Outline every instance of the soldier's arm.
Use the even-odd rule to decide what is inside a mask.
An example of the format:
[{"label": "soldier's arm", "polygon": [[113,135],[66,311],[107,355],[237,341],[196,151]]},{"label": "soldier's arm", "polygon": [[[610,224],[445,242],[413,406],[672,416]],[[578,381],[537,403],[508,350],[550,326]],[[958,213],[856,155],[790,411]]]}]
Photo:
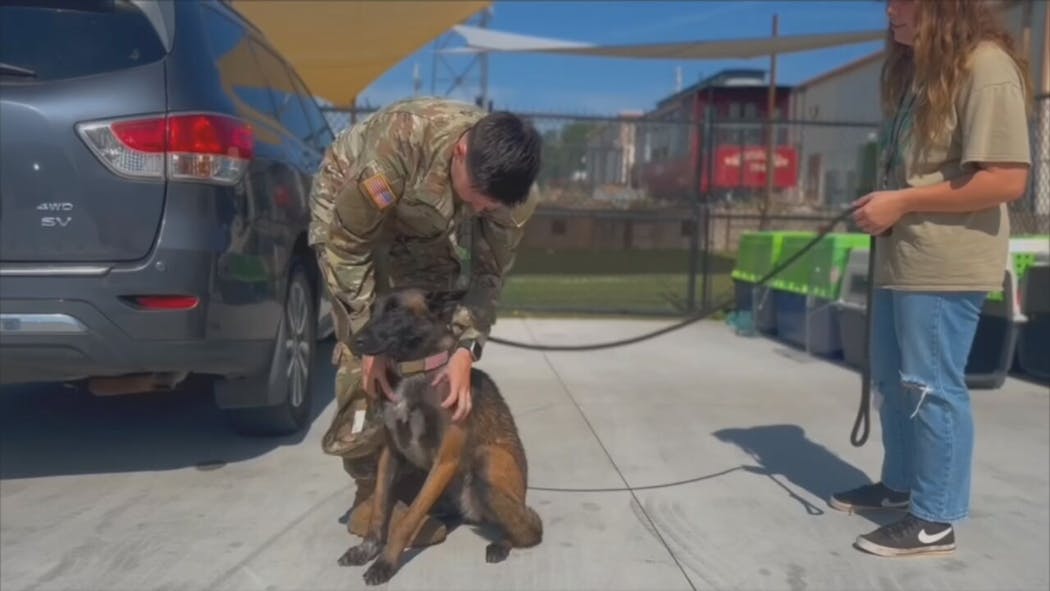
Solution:
[{"label": "soldier's arm", "polygon": [[346,138],[347,134],[342,134],[328,146],[318,172],[314,175],[309,195],[311,221],[310,219],[308,242],[311,246],[326,242],[335,201],[338,192],[345,183],[350,164]]},{"label": "soldier's arm", "polygon": [[403,192],[407,175],[416,168],[420,151],[418,142],[413,137],[416,123],[410,114],[396,113],[376,119],[372,124],[357,162],[336,195],[325,250],[331,266],[333,303],[337,318],[337,338],[343,343],[368,320],[370,307],[375,295],[375,275],[374,250],[382,233],[385,220],[395,208]]},{"label": "soldier's arm", "polygon": [[495,321],[496,309],[507,275],[513,266],[526,224],[534,212],[537,201],[535,186],[527,201],[515,209],[503,210],[480,217],[474,225],[471,261],[471,281],[467,292],[453,315],[453,328],[460,343],[472,339],[483,345]]}]

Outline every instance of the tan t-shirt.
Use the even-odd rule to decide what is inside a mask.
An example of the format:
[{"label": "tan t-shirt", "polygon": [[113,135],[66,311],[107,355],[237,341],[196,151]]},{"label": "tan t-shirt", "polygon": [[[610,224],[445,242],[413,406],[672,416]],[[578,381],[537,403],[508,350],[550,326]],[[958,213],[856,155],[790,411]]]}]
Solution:
[{"label": "tan t-shirt", "polygon": [[[876,286],[894,289],[917,291],[995,291],[1001,288],[1008,257],[1010,228],[1006,204],[970,213],[915,213],[906,215],[894,226],[891,235],[877,238]],[[955,126],[946,145],[932,146],[923,161],[913,164],[913,158],[898,159],[889,177],[890,188],[932,185],[971,173],[978,162],[1031,163],[1029,136],[1022,83],[1014,62],[996,43],[984,42],[976,48],[971,60],[971,71],[955,102]],[[905,117],[901,135],[906,138],[912,126]]]}]

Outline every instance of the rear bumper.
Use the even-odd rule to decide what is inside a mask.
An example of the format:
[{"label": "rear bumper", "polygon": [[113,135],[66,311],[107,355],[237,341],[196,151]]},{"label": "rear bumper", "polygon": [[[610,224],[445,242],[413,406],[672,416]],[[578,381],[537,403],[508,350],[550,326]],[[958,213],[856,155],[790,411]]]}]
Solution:
[{"label": "rear bumper", "polygon": [[[236,203],[231,195],[216,194],[224,189],[183,186],[169,192],[166,215],[153,251],[144,260],[131,264],[96,264],[80,266],[0,265],[0,383],[62,381],[145,372],[184,372],[239,376],[255,374],[268,366],[283,307],[284,268],[273,255],[278,240],[268,240],[250,225],[237,236],[230,228],[245,228],[233,207],[222,210],[215,203]],[[142,310],[125,298],[144,295],[182,295],[199,297],[199,304],[191,310],[164,311]]]},{"label": "rear bumper", "polygon": [[94,376],[109,376],[153,372],[194,372],[225,375],[247,374],[264,367],[272,352],[272,343],[268,341],[164,341],[148,342],[105,338],[97,330],[80,335],[67,335],[60,339],[53,337],[4,336],[0,345],[0,384],[72,381]]},{"label": "rear bumper", "polygon": [[[246,375],[264,368],[272,352],[272,335],[258,329],[247,329],[229,317],[239,315],[222,304],[203,296],[197,309],[185,311],[146,311],[134,308],[104,287],[122,289],[101,278],[95,278],[96,290],[68,289],[69,279],[4,277],[0,300],[0,383],[77,380],[85,377],[147,372],[183,371],[227,375]],[[60,297],[26,298],[24,291],[40,293],[76,294],[76,299]],[[40,286],[64,282],[67,289],[60,291]],[[91,284],[87,278],[80,278],[72,283]],[[11,297],[16,290],[21,297]]]}]

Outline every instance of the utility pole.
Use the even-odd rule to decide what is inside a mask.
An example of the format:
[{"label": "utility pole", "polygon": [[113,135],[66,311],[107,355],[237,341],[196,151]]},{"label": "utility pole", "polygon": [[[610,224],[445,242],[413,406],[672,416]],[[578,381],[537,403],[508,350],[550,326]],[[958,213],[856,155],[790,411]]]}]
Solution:
[{"label": "utility pole", "polygon": [[[482,51],[479,56],[480,68],[480,92],[478,100],[478,106],[484,108],[488,105],[488,88],[489,66],[489,51]],[[483,28],[488,28],[492,7],[487,7],[481,14],[480,26]]]},{"label": "utility pole", "polygon": [[[765,162],[766,188],[765,196],[760,206],[760,213],[759,230],[766,230],[768,212],[771,205],[774,183],[775,167],[774,148],[777,134],[774,125],[774,119],[776,104],[777,56],[775,51],[770,54],[770,75],[767,106],[767,146]],[[772,36],[775,40],[779,35],[779,15],[774,13],[772,24]],[[741,166],[744,164],[742,159]]]}]

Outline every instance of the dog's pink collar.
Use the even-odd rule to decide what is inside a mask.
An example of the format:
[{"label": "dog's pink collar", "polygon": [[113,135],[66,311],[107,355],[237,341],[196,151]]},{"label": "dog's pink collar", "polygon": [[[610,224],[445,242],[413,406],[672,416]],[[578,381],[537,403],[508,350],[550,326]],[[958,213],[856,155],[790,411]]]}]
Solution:
[{"label": "dog's pink collar", "polygon": [[399,372],[403,375],[406,375],[435,370],[443,366],[449,362],[450,354],[447,350],[443,352],[421,359],[398,363]]}]

